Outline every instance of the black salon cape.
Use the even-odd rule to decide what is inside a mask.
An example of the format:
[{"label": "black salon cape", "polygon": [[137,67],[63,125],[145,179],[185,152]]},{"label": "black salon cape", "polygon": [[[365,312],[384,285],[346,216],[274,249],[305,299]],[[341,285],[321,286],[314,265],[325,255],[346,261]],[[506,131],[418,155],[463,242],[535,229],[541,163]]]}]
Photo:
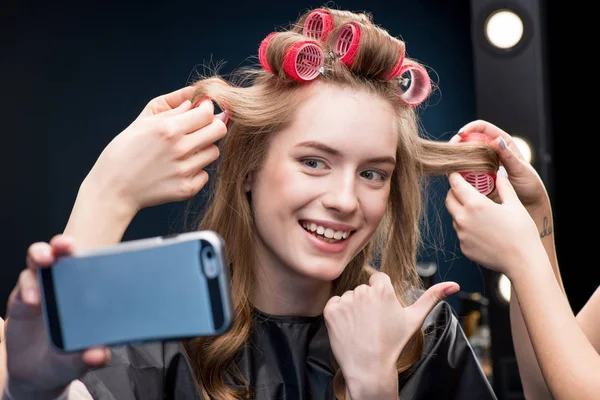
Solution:
[{"label": "black salon cape", "polygon": [[[331,365],[329,340],[323,317],[289,317],[271,316],[255,311],[256,323],[251,333],[251,337],[240,358],[239,365],[241,371],[254,389],[256,400],[333,400],[331,383],[333,371]],[[400,398],[415,400],[443,399],[478,400],[497,400],[459,324],[448,303],[440,302],[424,322],[425,344],[422,356],[409,370],[399,376]],[[192,369],[179,342],[165,342],[117,348],[112,349],[112,358],[107,366],[88,373],[81,379],[95,400],[195,400],[203,398],[196,392]],[[232,384],[230,377],[225,379]]]}]

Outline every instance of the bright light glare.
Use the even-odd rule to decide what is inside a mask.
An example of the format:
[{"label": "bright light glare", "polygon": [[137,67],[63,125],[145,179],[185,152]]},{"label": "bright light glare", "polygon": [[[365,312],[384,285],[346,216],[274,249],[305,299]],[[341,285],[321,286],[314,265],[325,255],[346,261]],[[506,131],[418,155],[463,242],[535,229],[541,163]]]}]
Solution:
[{"label": "bright light glare", "polygon": [[521,137],[517,136],[512,136],[512,138],[515,144],[523,156],[525,160],[529,163],[531,163],[533,158],[533,152],[530,143],[525,139]]},{"label": "bright light glare", "polygon": [[523,21],[515,12],[508,10],[499,10],[492,13],[486,21],[484,29],[486,37],[491,44],[501,49],[509,49],[515,46],[521,39],[524,31]]},{"label": "bright light glare", "polygon": [[511,295],[511,282],[505,275],[501,274],[498,283],[498,290],[500,294],[501,299],[507,303],[511,302],[510,301]]}]

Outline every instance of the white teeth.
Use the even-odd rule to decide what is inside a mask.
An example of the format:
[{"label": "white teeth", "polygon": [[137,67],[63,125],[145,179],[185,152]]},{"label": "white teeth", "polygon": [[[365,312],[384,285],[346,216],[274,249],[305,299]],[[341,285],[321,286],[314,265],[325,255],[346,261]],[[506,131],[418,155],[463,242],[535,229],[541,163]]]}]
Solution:
[{"label": "white teeth", "polygon": [[335,231],[331,228],[327,228],[320,226],[313,222],[304,222],[303,220],[302,224],[303,228],[310,232],[314,232],[325,237],[329,239],[333,239],[340,240],[345,239],[349,236],[350,232],[346,231]]}]

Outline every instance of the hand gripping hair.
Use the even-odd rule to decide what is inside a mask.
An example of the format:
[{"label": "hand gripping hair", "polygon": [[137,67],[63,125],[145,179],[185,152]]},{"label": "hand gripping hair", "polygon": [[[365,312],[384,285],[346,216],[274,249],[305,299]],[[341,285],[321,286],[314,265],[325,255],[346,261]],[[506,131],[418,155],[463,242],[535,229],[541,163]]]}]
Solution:
[{"label": "hand gripping hair", "polygon": [[[335,63],[340,63],[360,77],[382,81],[389,81],[397,84],[400,99],[410,106],[418,106],[431,94],[431,82],[427,71],[418,63],[405,59],[405,42],[392,37],[384,30],[373,25],[368,18],[340,11],[317,9],[307,15],[297,31],[279,32],[271,32],[261,43],[259,49],[259,62],[264,69],[284,81],[308,82],[317,78],[328,70],[335,68]],[[373,43],[382,43],[389,44],[378,49],[386,54],[382,57],[375,57],[373,53]]]}]

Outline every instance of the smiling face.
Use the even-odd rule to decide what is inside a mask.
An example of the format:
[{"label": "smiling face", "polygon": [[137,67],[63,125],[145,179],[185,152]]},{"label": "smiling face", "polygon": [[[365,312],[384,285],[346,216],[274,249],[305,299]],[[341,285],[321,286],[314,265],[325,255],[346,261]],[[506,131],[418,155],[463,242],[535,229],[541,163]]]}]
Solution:
[{"label": "smiling face", "polygon": [[253,214],[259,236],[257,252],[260,265],[317,280],[331,281],[337,278],[354,256],[360,252],[372,237],[386,210],[390,188],[390,179],[394,170],[398,136],[396,132],[394,111],[390,105],[375,95],[324,84],[315,84],[310,97],[298,109],[291,126],[273,136],[270,141],[267,154],[262,167],[252,175],[245,188],[251,192]]}]

